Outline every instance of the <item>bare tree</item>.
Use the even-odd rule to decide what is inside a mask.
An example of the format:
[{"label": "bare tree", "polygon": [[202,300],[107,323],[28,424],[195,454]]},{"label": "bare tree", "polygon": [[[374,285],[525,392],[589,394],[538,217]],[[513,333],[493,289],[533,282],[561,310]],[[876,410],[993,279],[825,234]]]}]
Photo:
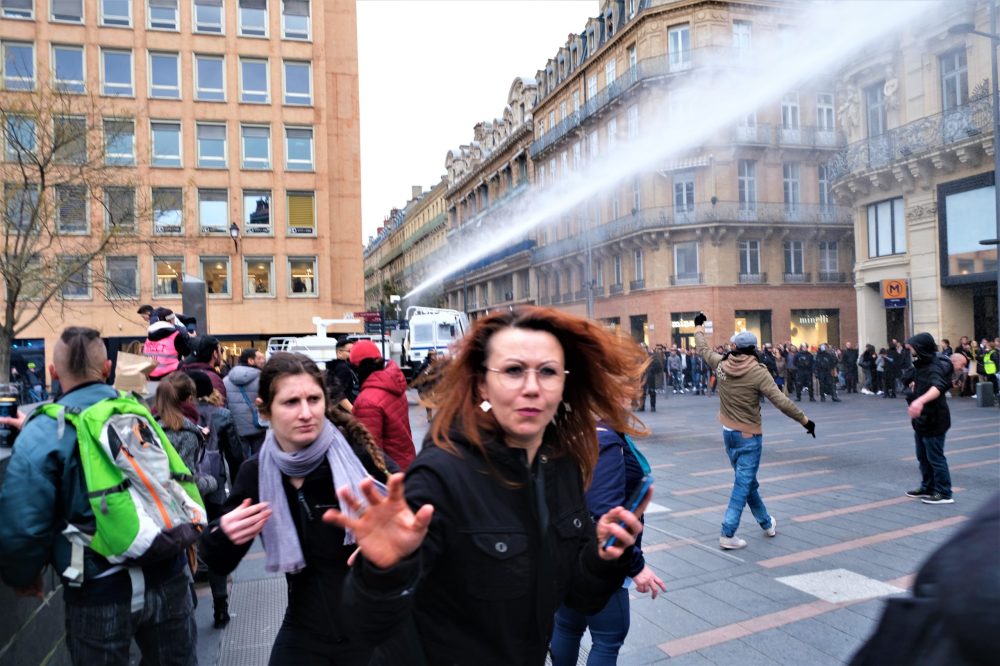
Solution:
[{"label": "bare tree", "polygon": [[151,250],[149,241],[139,236],[138,221],[150,213],[136,172],[135,119],[123,113],[124,106],[43,80],[40,85],[24,85],[31,90],[0,92],[0,117],[3,159],[0,165],[0,220],[4,229],[0,254],[0,308],[0,382],[10,377],[11,346],[14,340],[42,316],[57,315],[64,321],[81,299],[107,299],[114,307],[134,303],[138,296],[135,277],[120,260],[137,256],[143,248]]}]

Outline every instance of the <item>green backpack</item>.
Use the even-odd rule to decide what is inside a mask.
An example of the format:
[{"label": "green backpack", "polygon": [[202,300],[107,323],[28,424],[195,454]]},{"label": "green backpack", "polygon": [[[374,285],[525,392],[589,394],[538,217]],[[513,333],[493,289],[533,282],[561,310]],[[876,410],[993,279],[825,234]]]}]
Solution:
[{"label": "green backpack", "polygon": [[207,520],[204,506],[191,473],[145,405],[130,395],[121,392],[118,397],[107,399],[81,410],[50,403],[39,407],[35,414],[44,414],[58,421],[57,436],[62,437],[66,420],[75,428],[88,499],[96,520],[96,531],[91,533],[71,524],[64,533],[74,546],[71,565],[63,574],[74,586],[83,582],[83,547],[88,547],[113,563],[134,563],[140,566],[176,556],[194,543]]}]

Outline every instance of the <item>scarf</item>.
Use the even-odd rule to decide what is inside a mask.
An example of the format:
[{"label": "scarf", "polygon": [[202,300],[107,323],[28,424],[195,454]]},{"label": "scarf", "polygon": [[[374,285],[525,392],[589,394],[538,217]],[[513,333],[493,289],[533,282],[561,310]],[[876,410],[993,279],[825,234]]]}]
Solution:
[{"label": "scarf", "polygon": [[[358,484],[369,475],[340,431],[328,421],[324,421],[324,426],[318,438],[308,447],[291,453],[283,451],[276,442],[273,430],[268,430],[259,455],[259,501],[268,503],[273,513],[261,531],[266,553],[266,569],[271,572],[295,573],[303,569],[306,564],[282,482],[282,476],[303,478],[318,468],[324,459],[328,460],[332,474],[331,482],[347,488],[364,503]],[[355,538],[352,531],[345,530],[344,545],[355,544]],[[388,494],[385,486],[377,481],[376,486],[383,495]],[[354,517],[353,511],[344,512]]]}]

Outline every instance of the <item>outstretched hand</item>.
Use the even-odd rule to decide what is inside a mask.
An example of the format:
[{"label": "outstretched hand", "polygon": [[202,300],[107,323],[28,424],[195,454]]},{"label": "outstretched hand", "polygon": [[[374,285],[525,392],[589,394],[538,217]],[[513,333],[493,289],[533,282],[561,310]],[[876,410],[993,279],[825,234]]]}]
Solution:
[{"label": "outstretched hand", "polygon": [[[642,532],[643,526],[639,519],[642,515],[649,503],[653,494],[653,488],[651,487],[642,503],[634,513],[630,512],[621,506],[613,508],[600,517],[596,525],[598,545],[598,555],[603,559],[609,561],[616,560],[622,556],[627,548],[635,544],[636,536]],[[611,536],[615,536],[615,543],[605,548],[604,545]]]},{"label": "outstretched hand", "polygon": [[272,513],[268,504],[263,502],[251,505],[251,501],[248,497],[232,510],[221,517],[219,525],[223,532],[234,545],[241,545],[253,540],[262,530]]},{"label": "outstretched hand", "polygon": [[807,419],[803,426],[806,430],[808,434],[815,438],[816,438],[815,430],[816,426],[815,422],[809,419]]},{"label": "outstretched hand", "polygon": [[389,477],[388,484],[388,494],[385,498],[377,491],[371,478],[361,481],[360,488],[367,506],[346,487],[339,489],[338,494],[342,507],[347,507],[356,517],[331,508],[324,515],[322,520],[352,531],[359,549],[367,560],[379,568],[389,568],[415,551],[425,538],[434,510],[432,505],[425,504],[415,513],[411,510],[404,497],[404,474],[398,473]]}]

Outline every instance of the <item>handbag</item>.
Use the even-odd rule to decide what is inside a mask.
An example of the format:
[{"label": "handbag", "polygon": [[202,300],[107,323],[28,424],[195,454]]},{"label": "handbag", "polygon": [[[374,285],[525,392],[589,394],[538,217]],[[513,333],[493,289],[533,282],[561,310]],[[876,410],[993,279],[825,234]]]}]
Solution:
[{"label": "handbag", "polygon": [[261,423],[258,410],[251,402],[244,386],[240,386],[239,391],[244,401],[251,412],[254,426],[260,429],[267,429],[268,425]]}]

